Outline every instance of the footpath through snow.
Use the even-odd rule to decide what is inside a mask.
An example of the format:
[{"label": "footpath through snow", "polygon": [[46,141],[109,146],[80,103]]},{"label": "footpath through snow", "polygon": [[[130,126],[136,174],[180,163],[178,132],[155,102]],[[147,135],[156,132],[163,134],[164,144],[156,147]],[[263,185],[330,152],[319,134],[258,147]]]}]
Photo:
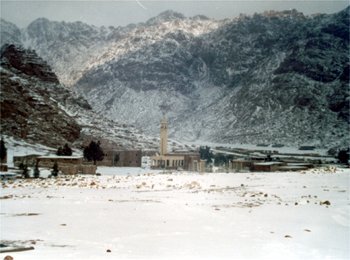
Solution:
[{"label": "footpath through snow", "polygon": [[1,253],[0,258],[10,255],[16,259],[282,259],[349,259],[350,230],[349,169],[339,169],[327,168],[304,172],[246,173],[206,173],[174,172],[160,173],[137,169],[129,169],[129,174],[121,175],[120,169],[102,168],[97,169],[103,176],[62,176],[55,179],[25,179],[3,181],[0,198],[1,208],[1,244],[14,247],[33,247],[34,250],[12,253]]}]

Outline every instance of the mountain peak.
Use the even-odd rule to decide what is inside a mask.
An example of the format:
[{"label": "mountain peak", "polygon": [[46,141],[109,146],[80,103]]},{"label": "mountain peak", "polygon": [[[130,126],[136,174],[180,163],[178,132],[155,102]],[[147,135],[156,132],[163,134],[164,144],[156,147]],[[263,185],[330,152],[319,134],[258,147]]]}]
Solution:
[{"label": "mountain peak", "polygon": [[43,24],[47,24],[51,22],[49,19],[42,17],[40,18],[38,18],[31,22],[28,26],[29,27],[34,26],[32,25]]},{"label": "mountain peak", "polygon": [[174,20],[181,19],[185,19],[186,17],[182,14],[178,12],[171,10],[167,10],[161,13],[157,16],[150,19],[145,23],[149,25],[156,24],[162,22],[172,21]]}]

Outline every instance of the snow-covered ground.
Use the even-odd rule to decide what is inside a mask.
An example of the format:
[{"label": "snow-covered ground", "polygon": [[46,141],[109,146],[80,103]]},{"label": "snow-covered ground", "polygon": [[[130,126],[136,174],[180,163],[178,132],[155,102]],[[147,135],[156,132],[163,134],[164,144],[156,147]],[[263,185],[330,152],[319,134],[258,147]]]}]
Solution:
[{"label": "snow-covered ground", "polygon": [[28,180],[20,180],[3,182],[1,192],[1,239],[3,244],[34,246],[34,250],[22,252],[0,254],[0,258],[10,255],[17,259],[252,259],[349,259],[350,230],[349,169],[322,168],[304,172],[244,173],[208,173],[202,174],[186,172],[153,172],[149,170],[99,167],[100,176],[63,176],[56,179]]}]

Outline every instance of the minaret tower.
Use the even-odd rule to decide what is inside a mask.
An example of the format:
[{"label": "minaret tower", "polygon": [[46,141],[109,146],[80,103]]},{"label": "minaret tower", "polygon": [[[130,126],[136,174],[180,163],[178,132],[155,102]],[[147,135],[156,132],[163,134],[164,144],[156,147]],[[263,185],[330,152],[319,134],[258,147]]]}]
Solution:
[{"label": "minaret tower", "polygon": [[167,138],[168,132],[167,134],[168,129],[168,125],[165,115],[161,121],[160,132],[160,155],[166,155],[167,153]]}]

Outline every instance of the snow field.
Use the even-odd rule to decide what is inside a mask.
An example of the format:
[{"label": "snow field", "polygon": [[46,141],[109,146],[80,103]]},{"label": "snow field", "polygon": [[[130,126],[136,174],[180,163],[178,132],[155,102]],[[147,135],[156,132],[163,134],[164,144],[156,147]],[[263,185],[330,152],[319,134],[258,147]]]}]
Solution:
[{"label": "snow field", "polygon": [[[99,167],[98,170],[103,176],[62,176],[56,179],[28,180],[19,180],[3,182],[1,192],[1,243],[35,246],[35,250],[15,253],[5,253],[19,259],[235,259],[348,259],[350,255],[349,248],[350,236],[349,169],[338,169],[334,171],[328,168],[300,173],[293,172],[279,173],[208,173],[202,174],[187,172],[158,173],[148,170]],[[330,205],[321,203],[329,200]],[[125,171],[130,174],[122,175]]]}]

